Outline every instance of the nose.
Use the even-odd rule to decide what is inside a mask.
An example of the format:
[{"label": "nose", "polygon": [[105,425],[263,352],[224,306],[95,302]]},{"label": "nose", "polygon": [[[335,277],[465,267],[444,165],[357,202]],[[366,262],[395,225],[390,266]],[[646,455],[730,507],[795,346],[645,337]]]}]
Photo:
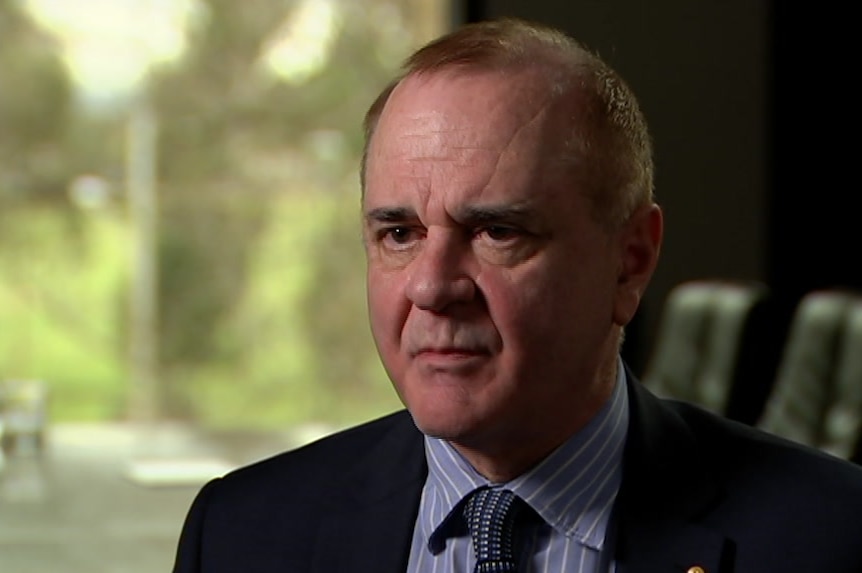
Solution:
[{"label": "nose", "polygon": [[425,239],[421,250],[410,264],[409,275],[406,288],[407,298],[418,308],[435,312],[441,312],[451,305],[473,301],[476,296],[476,286],[469,272],[469,245],[463,243],[451,232],[441,231],[435,234],[429,233]]}]

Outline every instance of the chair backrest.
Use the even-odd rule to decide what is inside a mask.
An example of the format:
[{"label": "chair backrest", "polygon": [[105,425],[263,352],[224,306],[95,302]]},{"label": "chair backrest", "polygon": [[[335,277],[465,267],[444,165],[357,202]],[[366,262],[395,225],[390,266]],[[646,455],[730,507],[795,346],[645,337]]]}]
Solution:
[{"label": "chair backrest", "polygon": [[644,384],[661,396],[689,401],[720,414],[725,412],[731,391],[739,376],[740,355],[753,312],[761,305],[766,304],[769,292],[765,285],[753,281],[697,280],[683,283],[673,288],[666,299],[653,352],[643,378]]},{"label": "chair backrest", "polygon": [[783,352],[772,391],[758,425],[765,430],[803,444],[830,450],[843,457],[848,457],[852,432],[858,433],[859,401],[862,367],[859,363],[860,343],[862,339],[862,306],[855,294],[842,290],[823,290],[810,293],[801,299],[793,316],[788,339]]},{"label": "chair backrest", "polygon": [[836,366],[834,373],[831,396],[826,405],[823,417],[823,425],[818,447],[839,457],[862,463],[862,407],[862,299],[855,299],[847,313]]}]

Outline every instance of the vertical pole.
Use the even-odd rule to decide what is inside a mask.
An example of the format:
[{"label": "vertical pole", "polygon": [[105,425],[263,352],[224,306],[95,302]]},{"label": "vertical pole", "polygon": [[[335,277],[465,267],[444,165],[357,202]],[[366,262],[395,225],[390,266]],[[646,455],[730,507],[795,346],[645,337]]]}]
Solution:
[{"label": "vertical pole", "polygon": [[132,419],[144,422],[154,421],[159,415],[157,348],[157,277],[156,254],[157,221],[156,180],[156,149],[157,127],[155,116],[144,89],[132,106],[127,129],[126,176],[132,237],[130,301],[129,316],[129,351],[132,386],[130,400],[130,415]]}]

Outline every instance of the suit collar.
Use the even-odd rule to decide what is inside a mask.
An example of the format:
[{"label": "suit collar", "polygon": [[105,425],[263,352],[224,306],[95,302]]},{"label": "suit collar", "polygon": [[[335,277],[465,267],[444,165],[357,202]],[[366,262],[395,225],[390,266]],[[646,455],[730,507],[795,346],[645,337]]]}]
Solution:
[{"label": "suit collar", "polygon": [[[728,542],[722,534],[697,523],[695,519],[719,499],[720,491],[712,476],[708,459],[699,451],[697,441],[688,424],[674,411],[650,393],[627,371],[627,384],[630,408],[630,423],[624,457],[623,479],[615,512],[617,573],[684,573],[690,566],[699,565],[707,572],[719,572]],[[400,412],[386,434],[358,465],[345,471],[341,488],[334,492],[319,529],[317,557],[311,573],[400,573],[405,571],[422,489],[427,473],[422,437],[407,412]]]},{"label": "suit collar", "polygon": [[627,372],[628,387],[631,410],[630,426],[624,458],[623,479],[616,508],[617,544],[615,553],[618,573],[643,573],[684,572],[696,564],[709,572],[718,572],[726,543],[725,536],[695,522],[697,517],[719,500],[720,490],[713,477],[709,461],[699,449],[696,438],[688,424],[674,411],[644,388],[631,373]]},{"label": "suit collar", "polygon": [[345,471],[341,488],[334,492],[321,523],[318,535],[318,550],[312,572],[329,573],[401,573],[406,570],[415,521],[427,469],[421,435],[406,412],[396,414],[396,421],[378,443],[358,465]]}]

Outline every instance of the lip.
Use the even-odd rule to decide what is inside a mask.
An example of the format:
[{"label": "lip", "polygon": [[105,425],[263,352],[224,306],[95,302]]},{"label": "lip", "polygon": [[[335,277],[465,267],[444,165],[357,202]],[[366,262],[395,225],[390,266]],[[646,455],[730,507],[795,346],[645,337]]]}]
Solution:
[{"label": "lip", "polygon": [[488,355],[488,353],[482,349],[475,348],[455,347],[426,347],[414,352],[414,356],[447,356],[456,357],[461,356],[468,357]]},{"label": "lip", "polygon": [[433,367],[444,368],[462,367],[474,364],[489,357],[489,352],[479,349],[469,348],[445,347],[443,348],[424,348],[414,353],[413,358],[419,362]]}]

